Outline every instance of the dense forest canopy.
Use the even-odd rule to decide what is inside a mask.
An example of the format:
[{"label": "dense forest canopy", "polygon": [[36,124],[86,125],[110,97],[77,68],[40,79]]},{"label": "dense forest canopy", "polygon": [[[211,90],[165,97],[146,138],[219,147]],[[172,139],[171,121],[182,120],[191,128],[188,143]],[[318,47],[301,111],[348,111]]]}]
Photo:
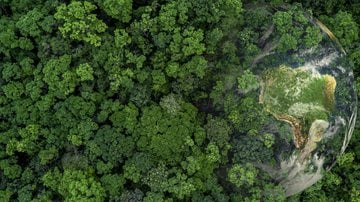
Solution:
[{"label": "dense forest canopy", "polygon": [[261,53],[262,40],[272,22],[280,42],[275,51],[282,52],[293,51],[300,46],[307,47],[315,46],[321,42],[321,30],[307,25],[301,31],[290,23],[306,23],[306,18],[301,14],[302,10],[310,13],[330,29],[344,49],[353,66],[357,89],[360,89],[360,40],[359,36],[360,4],[357,0],[320,0],[316,1],[276,0],[106,0],[0,0],[0,201],[157,201],[360,201],[360,134],[359,121],[355,128],[353,137],[345,153],[337,157],[337,164],[317,183],[302,193],[286,198],[284,189],[266,173],[250,162],[275,162],[273,145],[275,141],[274,135],[259,130],[259,125],[269,122],[255,91],[259,86],[254,71],[255,57]]}]

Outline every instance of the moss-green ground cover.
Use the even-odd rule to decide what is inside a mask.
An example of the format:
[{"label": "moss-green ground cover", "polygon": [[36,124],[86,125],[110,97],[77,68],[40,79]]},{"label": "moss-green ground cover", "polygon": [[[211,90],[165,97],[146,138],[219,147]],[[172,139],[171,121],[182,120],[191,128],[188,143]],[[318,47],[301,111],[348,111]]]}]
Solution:
[{"label": "moss-green ground cover", "polygon": [[[332,76],[326,75],[315,74],[310,71],[303,68],[297,68],[295,69],[282,65],[276,68],[272,68],[264,72],[261,78],[262,80],[261,84],[262,88],[260,98],[260,103],[263,103],[266,110],[273,114],[276,118],[290,123],[294,128],[295,132],[295,138],[298,146],[301,147],[307,137],[308,130],[314,120],[328,120],[328,113],[332,110],[334,103],[334,93],[336,82]],[[299,137],[296,137],[298,132]]]}]

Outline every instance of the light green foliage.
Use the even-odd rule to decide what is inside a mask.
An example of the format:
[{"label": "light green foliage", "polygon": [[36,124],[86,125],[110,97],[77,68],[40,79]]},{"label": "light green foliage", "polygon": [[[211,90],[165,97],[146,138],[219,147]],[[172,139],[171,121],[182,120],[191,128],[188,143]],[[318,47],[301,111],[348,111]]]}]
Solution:
[{"label": "light green foliage", "polygon": [[246,70],[237,80],[238,84],[238,88],[240,92],[245,93],[250,92],[248,91],[256,90],[259,86],[259,82],[257,81],[257,77],[253,74],[252,74],[250,70]]},{"label": "light green foliage", "polygon": [[275,24],[280,33],[284,34],[288,32],[288,27],[289,29],[292,25],[292,17],[293,13],[289,11],[290,12],[278,11],[280,12],[276,12],[273,17],[274,24]]},{"label": "light green foliage", "polygon": [[187,171],[188,175],[192,175],[199,170],[200,170],[201,166],[199,161],[197,161],[199,160],[193,157],[194,156],[190,156],[186,158],[186,161],[181,162],[182,168]]},{"label": "light green foliage", "polygon": [[317,27],[310,27],[310,26],[306,28],[306,34],[304,38],[305,46],[306,47],[308,48],[313,47],[320,43],[320,40],[321,42],[323,36],[322,35],[320,29]]},{"label": "light green foliage", "polygon": [[258,131],[255,129],[250,129],[247,134],[247,135],[255,137],[258,136]]},{"label": "light green foliage", "polygon": [[111,90],[116,91],[120,89],[120,87],[122,87],[128,90],[133,88],[134,87],[134,83],[132,79],[134,77],[134,73],[133,71],[129,69],[126,69],[119,74],[113,74],[109,76],[110,82],[111,80],[110,86]]},{"label": "light green foliage", "polygon": [[176,176],[169,179],[168,180],[166,183],[167,188],[166,189],[175,196],[180,199],[182,199],[186,196],[190,196],[191,193],[196,190],[196,189],[191,179],[190,179],[184,174],[180,173],[176,173]]},{"label": "light green foliage", "polygon": [[298,44],[297,37],[295,37],[289,34],[286,33],[282,35],[279,41],[279,48],[278,46],[279,51],[286,52],[286,51],[296,49],[296,48]]},{"label": "light green foliage", "polygon": [[139,182],[141,175],[140,176],[140,171],[136,166],[135,164],[125,164],[123,168],[124,170],[124,176],[125,178],[130,180],[136,183]]},{"label": "light green foliage", "polygon": [[207,151],[207,155],[206,157],[209,162],[214,163],[220,161],[220,153],[219,149],[216,145],[210,144],[209,144],[206,149]]},{"label": "light green foliage", "polygon": [[337,162],[340,165],[338,166],[345,167],[349,167],[353,162],[355,158],[355,154],[351,152],[347,153],[345,153],[339,156],[338,155]]},{"label": "light green foliage", "polygon": [[10,200],[10,198],[12,194],[12,192],[8,190],[0,190],[0,200],[5,202],[9,202]]},{"label": "light green foliage", "polygon": [[275,142],[275,138],[273,134],[267,133],[262,136],[262,140],[264,144],[267,148],[271,148]]},{"label": "light green foliage", "polygon": [[357,22],[354,21],[353,17],[350,13],[342,11],[340,11],[332,18],[324,16],[320,16],[322,17],[321,19],[325,21],[332,29],[334,34],[339,40],[341,45],[347,48],[352,46],[354,42],[358,40],[359,38],[359,34],[360,30]]},{"label": "light green foliage", "polygon": [[105,174],[111,172],[111,169],[114,167],[112,163],[111,162],[105,163],[104,162],[100,160],[100,162],[99,160],[96,164],[96,169],[98,174]]},{"label": "light green foliage", "polygon": [[87,63],[83,64],[80,64],[78,68],[76,69],[76,73],[80,78],[81,81],[92,80],[94,79],[93,75],[94,71],[93,73],[93,68]]},{"label": "light green foliage", "polygon": [[358,202],[360,197],[360,193],[359,188],[355,187],[353,189],[352,187],[351,194],[351,201],[356,202]]},{"label": "light green foliage", "polygon": [[151,191],[155,192],[159,192],[164,191],[164,189],[166,186],[166,181],[168,177],[169,173],[164,164],[161,164],[156,167],[151,169],[146,175],[143,179],[144,184],[145,184],[150,187]]},{"label": "light green foliage", "polygon": [[167,112],[174,115],[178,113],[180,111],[181,107],[179,101],[180,103],[180,100],[176,98],[177,97],[173,94],[168,94],[170,95],[165,96],[161,99],[160,103],[159,103],[162,108]]},{"label": "light green foliage", "polygon": [[87,172],[82,171],[78,170],[69,170],[65,169],[63,173],[61,173],[57,170],[46,173],[42,179],[46,186],[59,192],[63,197],[65,201],[102,201],[105,195],[105,191],[99,182],[95,180],[96,179]]},{"label": "light green foliage", "polygon": [[70,70],[71,56],[67,55],[63,55],[65,56],[62,56],[57,59],[52,59],[48,61],[43,69],[44,77],[43,79],[45,83],[49,86],[49,90],[53,92],[56,95],[61,98],[64,98],[75,90],[76,82],[76,74],[72,71]]},{"label": "light green foliage", "polygon": [[162,202],[164,201],[163,196],[162,194],[151,192],[147,192],[146,195],[143,200],[145,201],[143,202]]},{"label": "light green foliage", "polygon": [[330,173],[327,173],[325,178],[323,180],[324,186],[330,187],[334,187],[334,188],[339,186],[342,181],[341,177],[337,175],[332,172],[328,172]]},{"label": "light green foliage", "polygon": [[228,180],[232,183],[237,187],[239,188],[243,185],[250,185],[250,186],[254,184],[256,176],[257,176],[257,171],[255,167],[251,164],[242,165],[238,164],[236,164],[232,166],[232,167],[228,172]]},{"label": "light green foliage", "polygon": [[183,38],[184,36],[182,50],[184,54],[184,56],[188,56],[194,54],[198,55],[202,54],[205,50],[205,46],[201,42],[203,39],[203,31],[201,30],[194,30],[193,26],[188,29],[185,29],[183,33]]},{"label": "light green foliage", "polygon": [[40,164],[44,165],[48,163],[50,161],[55,158],[58,153],[58,151],[55,146],[48,148],[50,149],[41,150],[38,155],[40,159]]},{"label": "light green foliage", "polygon": [[101,46],[101,37],[97,34],[104,32],[107,27],[105,23],[98,19],[96,15],[91,13],[96,9],[96,6],[87,1],[81,2],[77,1],[73,1],[68,5],[63,4],[58,7],[55,16],[54,14],[55,19],[60,20],[64,22],[62,26],[59,29],[63,36],[72,39],[83,41],[95,46]]},{"label": "light green foliage", "polygon": [[129,35],[126,31],[127,30],[121,29],[116,29],[114,32],[115,47],[120,49],[131,43],[131,39]]},{"label": "light green foliage", "polygon": [[38,140],[40,136],[41,138],[43,132],[39,126],[40,125],[29,125],[25,128],[23,128],[18,131],[19,135],[20,135],[19,139],[14,138],[9,141],[6,148],[6,153],[12,156],[15,151],[27,153],[31,155],[39,149]]}]

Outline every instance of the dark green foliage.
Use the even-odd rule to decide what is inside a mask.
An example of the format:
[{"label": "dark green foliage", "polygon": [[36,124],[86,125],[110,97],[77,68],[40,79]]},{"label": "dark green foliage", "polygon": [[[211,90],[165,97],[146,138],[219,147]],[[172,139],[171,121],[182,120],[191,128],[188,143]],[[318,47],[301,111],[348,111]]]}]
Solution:
[{"label": "dark green foliage", "polygon": [[200,126],[196,125],[195,115],[196,112],[193,106],[189,104],[184,104],[183,107],[184,111],[181,111],[176,114],[171,114],[163,110],[157,106],[151,106],[145,109],[141,118],[138,130],[135,131],[140,137],[137,144],[139,150],[149,152],[156,157],[172,164],[179,161],[190,152],[190,147],[195,145],[192,138],[198,132],[197,130]]},{"label": "dark green foliage", "polygon": [[207,137],[211,142],[215,143],[221,148],[226,148],[228,144],[230,137],[231,131],[232,133],[231,128],[226,121],[226,120],[218,118],[210,118],[205,126],[207,135]]},{"label": "dark green foliage", "polygon": [[[311,12],[304,12],[302,7],[309,9],[333,31],[355,64],[355,76],[360,72],[359,26],[360,21],[359,4],[355,1],[301,1],[303,5],[295,4],[284,10],[282,0],[263,1],[253,4],[245,0],[153,0],[149,1],[115,0],[64,1],[36,0],[0,0],[0,201],[145,201],[149,202],[176,201],[285,201],[284,190],[255,166],[262,162],[275,162],[273,146],[278,144],[276,134],[266,133],[258,128],[273,121],[258,102],[257,92],[259,85],[252,64],[254,58],[263,48],[262,34],[271,28],[272,19],[274,32],[279,34],[277,50],[285,52],[299,48],[308,48],[321,43],[320,30],[307,22]],[[357,201],[360,197],[359,172],[360,148],[357,144],[360,134],[357,127],[348,152],[338,158],[338,164],[324,179],[302,194],[292,197],[292,201]],[[277,10],[273,16],[265,6],[259,5],[269,1],[271,9]]]},{"label": "dark green foliage", "polygon": [[299,5],[296,5],[287,11],[279,11],[274,14],[273,19],[276,32],[280,33],[280,37],[278,47],[279,51],[285,52],[289,50],[294,50],[300,47],[309,48],[317,45],[321,42],[322,38],[322,33],[320,32],[320,28],[312,26],[308,21],[309,13],[303,11]]},{"label": "dark green foliage", "polygon": [[258,137],[250,135],[242,137],[238,139],[234,140],[233,147],[234,154],[233,161],[236,162],[246,163],[247,162],[266,162],[272,159],[274,154],[271,148],[267,148],[259,137]]},{"label": "dark green foliage", "polygon": [[98,0],[96,1],[99,5],[106,13],[108,15],[122,22],[128,22],[131,20],[132,10],[132,0],[110,0],[100,1]]},{"label": "dark green foliage", "polygon": [[[227,115],[227,117],[237,130],[245,133],[252,129],[257,129],[261,125],[265,123],[266,119],[266,113],[262,106],[258,102],[258,101],[251,97],[247,97],[240,100],[236,97],[231,95],[225,98],[225,108]],[[242,114],[247,114],[247,116],[243,116]]]}]

